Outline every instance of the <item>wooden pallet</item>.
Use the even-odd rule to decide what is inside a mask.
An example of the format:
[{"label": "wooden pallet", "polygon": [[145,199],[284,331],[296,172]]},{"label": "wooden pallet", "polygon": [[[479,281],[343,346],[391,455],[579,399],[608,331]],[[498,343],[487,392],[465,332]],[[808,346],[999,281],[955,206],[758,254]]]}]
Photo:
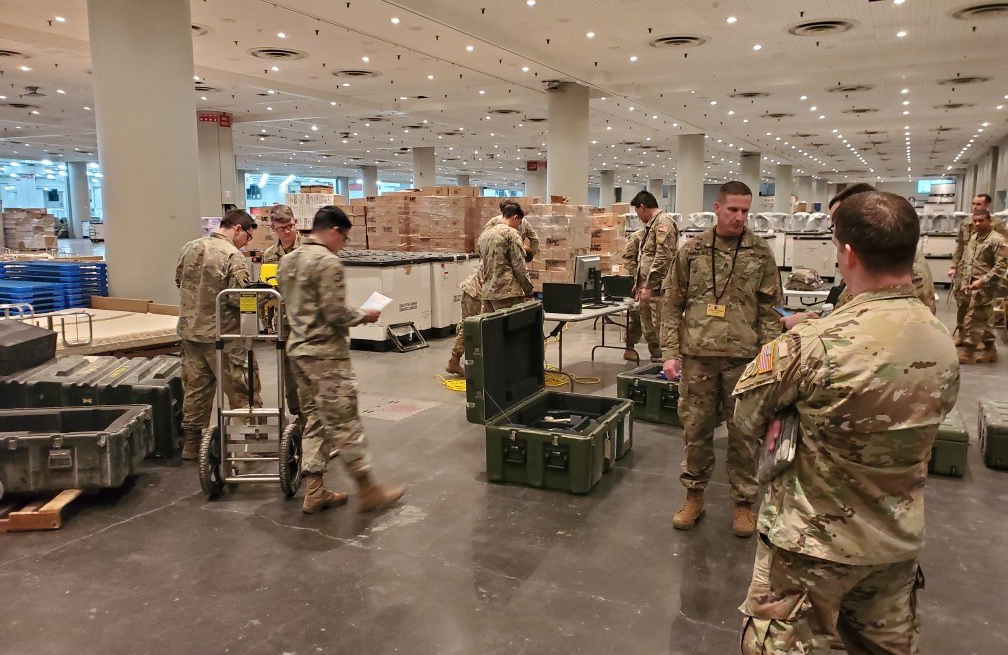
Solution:
[{"label": "wooden pallet", "polygon": [[79,489],[63,490],[50,500],[45,498],[24,503],[19,501],[11,504],[0,505],[0,532],[51,530],[60,529],[62,522],[62,510],[83,492]]}]

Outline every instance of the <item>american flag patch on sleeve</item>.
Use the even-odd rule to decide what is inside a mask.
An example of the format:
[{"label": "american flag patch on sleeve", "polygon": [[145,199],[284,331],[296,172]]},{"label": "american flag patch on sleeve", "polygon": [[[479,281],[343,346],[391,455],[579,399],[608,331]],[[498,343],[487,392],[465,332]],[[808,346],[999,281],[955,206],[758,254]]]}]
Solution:
[{"label": "american flag patch on sleeve", "polygon": [[772,342],[764,345],[761,349],[758,357],[757,372],[759,373],[766,373],[772,370],[774,366],[775,354],[775,343]]}]

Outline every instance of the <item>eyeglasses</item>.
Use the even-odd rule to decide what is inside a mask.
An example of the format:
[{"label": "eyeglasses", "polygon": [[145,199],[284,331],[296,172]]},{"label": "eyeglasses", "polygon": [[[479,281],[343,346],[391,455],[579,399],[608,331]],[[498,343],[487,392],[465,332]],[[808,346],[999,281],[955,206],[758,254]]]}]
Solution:
[{"label": "eyeglasses", "polygon": [[243,231],[247,236],[249,241],[253,240],[253,236],[251,232],[247,229],[243,227],[242,229]]},{"label": "eyeglasses", "polygon": [[272,229],[277,232],[290,232],[295,231],[296,227],[295,223],[292,222],[284,224],[277,224],[275,223],[271,224]]},{"label": "eyeglasses", "polygon": [[343,236],[345,241],[348,242],[349,240],[349,230],[338,229],[339,233]]}]

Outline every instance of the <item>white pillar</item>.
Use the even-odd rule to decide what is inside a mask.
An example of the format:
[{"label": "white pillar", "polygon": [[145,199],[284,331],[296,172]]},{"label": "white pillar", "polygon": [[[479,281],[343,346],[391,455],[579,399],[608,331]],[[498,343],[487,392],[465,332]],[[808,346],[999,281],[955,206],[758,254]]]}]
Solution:
[{"label": "white pillar", "polygon": [[546,173],[548,194],[565,196],[571,204],[586,205],[589,171],[589,95],[587,87],[571,82],[562,82],[557,89],[547,92],[547,112],[548,124],[547,153],[549,165]]},{"label": "white pillar", "polygon": [[362,166],[361,169],[362,173],[363,191],[363,195],[366,197],[378,195],[378,171],[377,166]]},{"label": "white pillar", "polygon": [[548,175],[546,169],[542,166],[543,162],[539,161],[527,162],[526,170],[525,193],[526,197],[539,197],[543,203],[549,203],[549,198],[547,194]]},{"label": "white pillar", "polygon": [[83,233],[81,225],[82,221],[87,221],[91,219],[90,202],[90,192],[87,174],[87,162],[68,162],[68,186],[70,194],[70,208],[68,224],[69,233],[72,238],[87,238],[88,235]]},{"label": "white pillar", "polygon": [[755,200],[759,199],[759,193],[761,177],[761,153],[757,152],[743,152],[740,157],[740,181],[744,183],[751,189],[754,199],[754,207],[758,206]]},{"label": "white pillar", "polygon": [[236,199],[234,203],[241,209],[247,209],[247,186],[246,177],[249,171],[236,169],[236,182],[235,186],[236,194]]},{"label": "white pillar", "polygon": [[166,0],[144,4],[131,0],[87,0],[96,127],[104,181],[103,194],[109,284],[112,295],[178,304],[178,293],[174,283],[174,270],[180,248],[188,241],[200,236],[198,159],[193,82],[192,26],[189,0]]},{"label": "white pillar", "polygon": [[839,191],[839,183],[831,183],[827,182],[826,187],[826,194],[824,202],[824,211],[828,213],[829,209],[828,205],[829,199],[835,196]]},{"label": "white pillar", "polygon": [[434,147],[412,147],[413,163],[413,187],[416,188],[436,186],[436,178],[435,151]]},{"label": "white pillar", "polygon": [[664,183],[663,179],[658,178],[654,179],[649,179],[647,185],[647,189],[658,201],[660,206],[663,206],[662,200],[663,198],[663,191]]},{"label": "white pillar", "polygon": [[336,184],[336,188],[334,188],[334,194],[343,196],[349,204],[349,195],[350,177],[339,177],[335,179]]},{"label": "white pillar", "polygon": [[466,174],[458,174],[456,177],[456,185],[465,187],[470,186],[470,175]]},{"label": "white pillar", "polygon": [[231,115],[219,112],[198,112],[197,131],[200,181],[199,186],[200,212],[202,216],[221,216],[225,204],[237,204],[236,173],[233,137],[231,123]]},{"label": "white pillar", "polygon": [[813,199],[813,178],[809,175],[798,176],[798,191],[797,193],[799,202],[803,202],[807,203],[807,207],[806,211],[811,211],[810,205]]},{"label": "white pillar", "polygon": [[816,178],[814,181],[814,193],[813,202],[818,202],[820,205],[820,211],[824,212],[828,212],[828,208],[827,203],[829,198],[827,190],[827,181],[822,178]]},{"label": "white pillar", "polygon": [[703,195],[704,134],[686,134],[678,136],[678,146],[679,156],[676,169],[676,188],[675,211],[684,215],[711,209],[703,207]]},{"label": "white pillar", "polygon": [[615,202],[615,170],[600,170],[600,193],[599,206],[606,209],[610,209]]},{"label": "white pillar", "polygon": [[792,210],[791,197],[793,193],[793,165],[778,165],[776,168],[774,204],[774,211],[790,214]]}]

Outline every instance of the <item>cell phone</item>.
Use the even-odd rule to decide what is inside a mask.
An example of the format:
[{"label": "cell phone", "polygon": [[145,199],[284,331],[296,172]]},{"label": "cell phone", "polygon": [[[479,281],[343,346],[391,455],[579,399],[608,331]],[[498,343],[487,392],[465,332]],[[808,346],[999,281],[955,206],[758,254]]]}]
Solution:
[{"label": "cell phone", "polygon": [[784,307],[778,306],[774,306],[773,309],[782,317],[792,316],[795,312]]}]

